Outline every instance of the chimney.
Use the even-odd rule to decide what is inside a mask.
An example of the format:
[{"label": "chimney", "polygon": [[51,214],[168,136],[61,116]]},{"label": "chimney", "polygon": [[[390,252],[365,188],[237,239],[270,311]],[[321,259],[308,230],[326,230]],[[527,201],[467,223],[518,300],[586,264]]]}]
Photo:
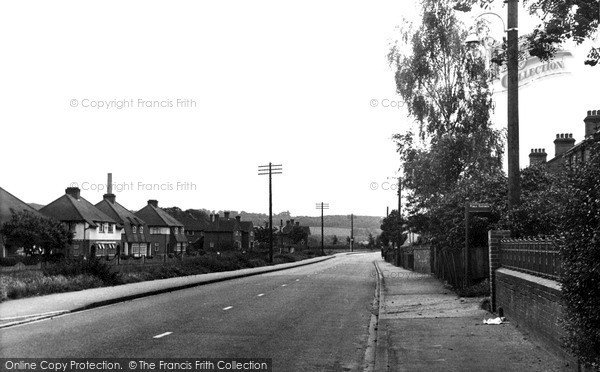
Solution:
[{"label": "chimney", "polygon": [[230,212],[228,211],[224,211],[224,218],[228,220],[230,217]]},{"label": "chimney", "polygon": [[158,201],[156,200],[148,200],[148,205],[151,205],[157,208],[158,208]]},{"label": "chimney", "polygon": [[294,225],[294,219],[291,219],[290,222],[291,225]]},{"label": "chimney", "polygon": [[209,220],[210,222],[214,222],[214,215],[212,214],[209,215]]},{"label": "chimney", "polygon": [[116,200],[116,196],[112,193],[112,173],[108,173],[107,182],[107,193],[103,195],[103,198],[113,204],[115,204]]},{"label": "chimney", "polygon": [[557,134],[557,136],[554,142],[555,146],[555,157],[557,157],[561,155],[573,147],[575,143],[575,139],[574,139],[572,134],[566,134],[562,133],[564,134]]},{"label": "chimney", "polygon": [[300,225],[300,223],[299,222],[295,222],[295,226],[299,227]]},{"label": "chimney", "polygon": [[544,149],[531,149],[531,153],[529,155],[530,162],[530,166],[541,163],[546,163],[547,159],[547,154]]},{"label": "chimney", "polygon": [[219,214],[215,214],[214,217],[214,221],[217,222],[218,222],[220,217]]},{"label": "chimney", "polygon": [[286,226],[289,226],[290,224],[290,220],[286,220]]},{"label": "chimney", "polygon": [[68,187],[65,191],[66,194],[78,200],[80,199],[80,189],[77,187]]},{"label": "chimney", "polygon": [[241,216],[237,215],[235,218],[237,222],[240,222],[241,220]]},{"label": "chimney", "polygon": [[600,128],[600,110],[591,110],[593,111],[588,111],[587,116],[584,120],[585,126],[585,136],[586,138],[597,132]]},{"label": "chimney", "polygon": [[108,173],[107,180],[107,194],[112,194],[112,173]]}]

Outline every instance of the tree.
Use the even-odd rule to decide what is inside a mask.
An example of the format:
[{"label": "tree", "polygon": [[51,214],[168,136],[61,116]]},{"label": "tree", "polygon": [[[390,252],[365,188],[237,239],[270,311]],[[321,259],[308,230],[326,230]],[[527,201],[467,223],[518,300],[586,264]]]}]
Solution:
[{"label": "tree", "polygon": [[11,209],[11,219],[2,225],[0,232],[4,237],[6,245],[14,247],[22,247],[27,255],[33,255],[42,251],[46,257],[59,252],[72,243],[72,234],[61,222],[51,218],[39,215],[26,211],[16,212]]},{"label": "tree", "polygon": [[[381,242],[384,246],[388,246],[390,242],[397,242],[398,236],[398,230],[402,228],[398,224],[397,216],[398,214],[397,210],[392,210],[388,216],[382,220],[381,228],[382,232],[379,236]],[[402,244],[406,238],[406,235],[403,234],[400,244]],[[401,222],[402,226],[406,221],[402,218]]]},{"label": "tree", "polygon": [[[270,239],[269,229],[268,227],[260,226],[255,226],[254,229],[255,240],[261,243],[269,243]],[[273,227],[273,236],[274,242],[276,241],[277,229]]]},{"label": "tree", "polygon": [[[558,47],[567,41],[572,40],[579,44],[594,37],[597,33],[600,20],[600,6],[597,0],[531,0],[525,1],[531,14],[537,15],[541,19],[541,23],[527,39],[529,43],[529,55],[538,57],[542,60],[547,60],[553,57]],[[471,11],[473,5],[478,4],[484,8],[488,8],[491,4],[499,3],[501,0],[455,0],[455,9],[463,11]],[[600,61],[600,46],[591,46],[585,65],[596,66]]]},{"label": "tree", "polygon": [[[402,96],[410,115],[415,119],[419,127],[417,135],[410,131],[394,136],[404,171],[402,179],[403,194],[407,199],[407,207],[412,227],[432,238],[434,243],[456,248],[464,244],[464,205],[466,197],[479,202],[493,201],[498,203],[497,209],[502,209],[502,203],[497,192],[506,188],[502,165],[504,134],[492,128],[490,118],[492,107],[490,80],[484,61],[473,56],[464,44],[468,32],[457,19],[452,0],[422,0],[421,24],[415,29],[408,27],[403,30],[401,39],[391,47],[388,59],[391,65],[396,68],[395,79],[398,93]],[[383,243],[396,238],[382,233]]]},{"label": "tree", "polygon": [[289,238],[290,238],[293,244],[297,244],[302,241],[307,241],[308,235],[307,231],[302,227],[300,226],[293,226],[289,234]]},{"label": "tree", "polygon": [[332,245],[337,245],[338,241],[338,239],[337,235],[333,235],[332,241]]},{"label": "tree", "polygon": [[372,250],[375,245],[375,241],[374,237],[372,233],[369,233],[368,238],[368,247]]}]

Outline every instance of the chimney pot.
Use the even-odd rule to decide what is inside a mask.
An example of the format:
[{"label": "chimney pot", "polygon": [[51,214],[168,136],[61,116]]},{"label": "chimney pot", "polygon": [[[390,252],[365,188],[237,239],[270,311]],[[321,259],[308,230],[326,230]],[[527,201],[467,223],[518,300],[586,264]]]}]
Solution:
[{"label": "chimney pot", "polygon": [[229,219],[230,217],[230,212],[228,211],[224,211],[224,217],[225,219]]},{"label": "chimney pot", "polygon": [[107,180],[107,194],[112,194],[112,173],[108,173]]},{"label": "chimney pot", "polygon": [[300,224],[299,222],[295,222],[295,226],[298,226],[299,228]]},{"label": "chimney pot", "polygon": [[65,193],[78,200],[80,199],[80,189],[77,187],[68,187],[65,191]]},{"label": "chimney pot", "polygon": [[220,216],[218,215],[220,214],[215,214],[214,217],[215,222],[219,221]]},{"label": "chimney pot", "polygon": [[240,222],[241,220],[241,216],[238,215],[235,217],[237,222]]},{"label": "chimney pot", "polygon": [[148,205],[151,205],[157,208],[158,208],[158,201],[156,200],[150,199],[152,200],[148,200]]}]

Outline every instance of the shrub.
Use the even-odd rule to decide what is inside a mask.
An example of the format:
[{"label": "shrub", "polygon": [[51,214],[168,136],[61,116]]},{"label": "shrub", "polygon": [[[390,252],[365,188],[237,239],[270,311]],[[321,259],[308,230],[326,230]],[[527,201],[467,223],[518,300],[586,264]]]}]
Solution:
[{"label": "shrub", "polygon": [[0,258],[0,266],[4,266],[7,267],[16,265],[16,264],[21,261],[16,257],[8,257],[4,258]]},{"label": "shrub", "polygon": [[567,172],[567,197],[559,223],[561,233],[561,252],[563,263],[563,273],[560,279],[565,309],[566,346],[584,363],[600,369],[600,310],[600,251],[600,143],[596,143],[595,147],[591,151],[592,156],[589,161]]},{"label": "shrub", "polygon": [[119,275],[118,273],[112,271],[109,265],[97,259],[91,259],[89,260],[63,260],[51,265],[47,265],[44,269],[44,274],[48,276],[61,275],[68,277],[73,277],[84,274],[94,276],[101,280],[106,285],[113,285],[120,284]]}]

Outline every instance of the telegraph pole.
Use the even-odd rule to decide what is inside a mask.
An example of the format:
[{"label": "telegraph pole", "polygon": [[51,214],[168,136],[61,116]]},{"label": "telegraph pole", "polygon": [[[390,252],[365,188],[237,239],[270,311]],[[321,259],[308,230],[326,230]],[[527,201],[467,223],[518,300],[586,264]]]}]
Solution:
[{"label": "telegraph pole", "polygon": [[520,203],[520,188],[519,143],[519,111],[518,62],[519,58],[518,5],[519,0],[507,0],[508,6],[508,17],[507,64],[508,86],[507,96],[508,100],[507,142],[508,172],[508,200],[509,210],[514,210]]},{"label": "telegraph pole", "polygon": [[258,167],[258,175],[269,175],[269,249],[269,261],[272,265],[273,261],[274,250],[273,247],[273,232],[272,209],[272,174],[282,174],[282,165],[273,165],[271,162],[267,165],[263,165]]},{"label": "telegraph pole", "polygon": [[351,214],[351,235],[350,244],[351,252],[353,252],[354,235],[353,232],[353,214]]},{"label": "telegraph pole", "polygon": [[320,209],[321,211],[321,247],[322,255],[324,255],[324,212],[322,212],[326,209],[329,209],[329,205],[330,204],[321,202],[316,204],[316,209]]},{"label": "telegraph pole", "polygon": [[399,177],[398,180],[398,207],[397,224],[398,228],[397,237],[397,249],[396,262],[396,266],[401,266],[402,261],[401,258],[401,251],[400,249],[402,237],[402,232],[401,209],[401,189],[402,191],[401,177]]}]

